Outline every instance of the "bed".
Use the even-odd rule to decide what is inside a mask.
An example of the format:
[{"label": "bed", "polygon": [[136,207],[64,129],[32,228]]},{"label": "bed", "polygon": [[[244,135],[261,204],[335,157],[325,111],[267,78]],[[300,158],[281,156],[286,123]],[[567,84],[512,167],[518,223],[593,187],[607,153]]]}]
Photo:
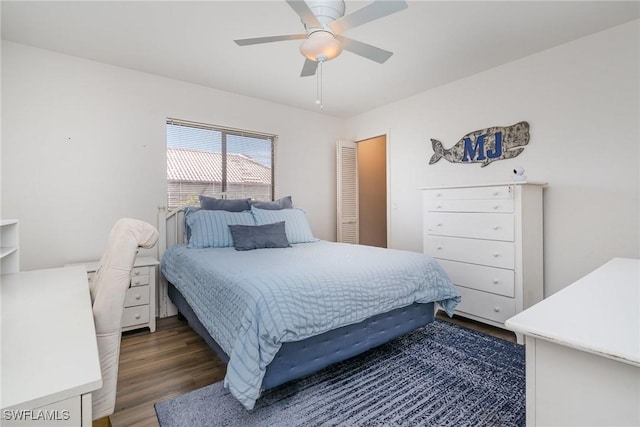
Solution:
[{"label": "bed", "polygon": [[[262,390],[272,388],[363,352],[433,321],[436,302],[451,316],[460,298],[444,272],[434,260],[420,253],[323,241],[313,237],[303,211],[298,209],[263,210],[252,207],[249,211],[227,213],[207,210],[187,211],[184,216],[185,230],[174,232],[177,242],[170,242],[162,257],[161,272],[167,283],[167,293],[182,315],[228,365],[224,385],[248,409],[252,409]],[[254,250],[236,250],[233,243],[242,240],[230,231],[238,226],[250,231],[260,230],[278,223],[290,242],[286,245],[273,244],[277,239],[270,235],[267,247]],[[182,233],[187,237],[186,242],[180,243]]]}]

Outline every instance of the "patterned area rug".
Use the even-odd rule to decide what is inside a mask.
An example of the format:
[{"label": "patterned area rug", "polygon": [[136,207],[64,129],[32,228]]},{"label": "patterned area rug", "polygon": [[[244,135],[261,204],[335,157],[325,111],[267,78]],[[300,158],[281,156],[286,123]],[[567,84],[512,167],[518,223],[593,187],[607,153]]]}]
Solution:
[{"label": "patterned area rug", "polygon": [[525,376],[524,347],[443,321],[437,320],[429,325],[356,357],[330,367],[307,378],[295,381],[265,392],[252,411],[247,411],[222,386],[220,382],[155,405],[160,427],[237,426],[503,426],[525,426]]}]

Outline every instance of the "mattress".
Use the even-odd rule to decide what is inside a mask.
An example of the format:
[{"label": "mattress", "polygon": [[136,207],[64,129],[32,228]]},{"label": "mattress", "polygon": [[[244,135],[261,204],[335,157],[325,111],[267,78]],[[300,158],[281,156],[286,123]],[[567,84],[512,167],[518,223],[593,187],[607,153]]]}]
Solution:
[{"label": "mattress", "polygon": [[231,248],[188,249],[183,245],[176,245],[168,249],[163,258],[162,273],[178,289],[208,333],[229,357],[225,386],[249,410],[259,396],[266,369],[283,343],[300,341],[348,325],[356,324],[374,316],[416,303],[437,302],[451,315],[460,298],[445,273],[433,259],[419,253],[319,241],[294,245],[290,248],[270,249],[238,252]]},{"label": "mattress", "polygon": [[[283,343],[280,349],[266,370],[261,389],[271,389],[292,380],[304,377],[320,370],[334,363],[345,360],[430,323],[435,317],[434,303],[416,303],[374,316],[356,324],[348,325],[299,341]],[[169,282],[168,295],[195,332],[199,334],[216,353],[221,360],[227,364],[229,357],[209,334],[179,291]]]}]

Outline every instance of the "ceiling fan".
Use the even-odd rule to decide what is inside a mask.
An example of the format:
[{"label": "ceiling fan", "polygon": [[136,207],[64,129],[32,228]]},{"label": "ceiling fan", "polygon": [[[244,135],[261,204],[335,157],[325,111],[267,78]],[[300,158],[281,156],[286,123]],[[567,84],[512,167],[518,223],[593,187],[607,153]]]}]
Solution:
[{"label": "ceiling fan", "polygon": [[266,43],[289,40],[304,39],[299,51],[306,57],[301,73],[301,77],[311,76],[315,74],[318,65],[337,57],[343,49],[382,64],[391,57],[393,53],[365,43],[342,36],[343,32],[407,8],[407,3],[403,0],[377,0],[345,16],[345,3],[341,0],[285,0],[288,4],[300,17],[305,27],[306,33],[234,40],[237,45],[242,46]]}]

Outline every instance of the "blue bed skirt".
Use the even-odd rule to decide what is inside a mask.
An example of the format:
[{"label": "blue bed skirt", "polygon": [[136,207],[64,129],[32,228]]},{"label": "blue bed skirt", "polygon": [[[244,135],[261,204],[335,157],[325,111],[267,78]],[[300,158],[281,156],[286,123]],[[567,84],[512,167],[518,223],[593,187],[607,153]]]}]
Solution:
[{"label": "blue bed skirt", "polygon": [[[309,375],[332,364],[352,357],[425,325],[434,320],[434,303],[414,303],[414,304],[374,316],[359,323],[345,326],[300,341],[284,343],[267,369],[262,384],[262,389],[270,389],[289,381]],[[199,334],[216,353],[223,362],[227,363],[229,358],[207,331],[178,290],[169,282],[168,295],[195,332]]]}]

